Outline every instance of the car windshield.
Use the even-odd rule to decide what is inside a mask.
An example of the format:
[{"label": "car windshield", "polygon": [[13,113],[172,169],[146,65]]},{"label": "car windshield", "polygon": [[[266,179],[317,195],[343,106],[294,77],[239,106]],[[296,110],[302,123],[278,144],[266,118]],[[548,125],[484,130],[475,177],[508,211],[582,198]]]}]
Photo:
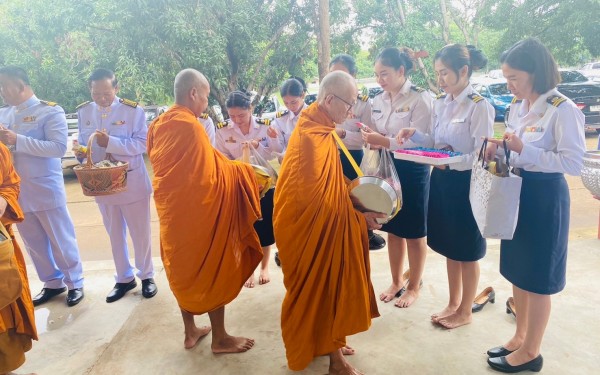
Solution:
[{"label": "car windshield", "polygon": [[511,94],[507,87],[506,83],[500,83],[498,84],[492,84],[488,86],[489,90],[492,95],[509,95]]},{"label": "car windshield", "polygon": [[560,72],[561,78],[561,83],[586,82],[588,80],[585,76],[578,72],[574,71],[562,71]]}]

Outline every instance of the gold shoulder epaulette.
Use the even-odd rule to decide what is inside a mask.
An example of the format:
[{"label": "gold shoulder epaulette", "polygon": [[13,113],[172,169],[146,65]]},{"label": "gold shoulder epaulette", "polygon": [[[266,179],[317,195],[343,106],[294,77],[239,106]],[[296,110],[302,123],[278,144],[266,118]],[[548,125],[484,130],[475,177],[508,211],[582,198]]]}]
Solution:
[{"label": "gold shoulder epaulette", "polygon": [[85,102],[84,102],[78,105],[75,109],[77,110],[91,103],[91,101],[87,101]]},{"label": "gold shoulder epaulette", "polygon": [[468,96],[469,100],[470,98],[473,102],[477,103],[481,101],[485,100],[481,95],[474,93],[470,94]]},{"label": "gold shoulder epaulette", "polygon": [[202,113],[199,117],[203,119],[208,119],[209,115],[206,113]]},{"label": "gold shoulder epaulette", "polygon": [[567,100],[566,99],[566,98],[559,96],[549,96],[547,100],[548,103],[555,107],[557,107]]},{"label": "gold shoulder epaulette", "polygon": [[119,98],[119,102],[125,105],[129,106],[133,108],[136,108],[138,105],[138,103],[128,99],[121,98],[120,100]]},{"label": "gold shoulder epaulette", "polygon": [[441,93],[436,96],[436,100],[438,99],[442,99],[446,97],[447,94],[445,93]]},{"label": "gold shoulder epaulette", "polygon": [[424,90],[426,89],[413,85],[411,86],[411,90],[415,91],[419,93],[421,93],[427,90]]},{"label": "gold shoulder epaulette", "polygon": [[257,118],[256,121],[257,124],[266,125],[270,125],[271,121],[272,120],[268,119]]},{"label": "gold shoulder epaulette", "polygon": [[224,128],[228,126],[228,122],[226,121],[222,121],[224,122],[219,122],[216,124],[216,128],[219,129],[220,129]]},{"label": "gold shoulder epaulette", "polygon": [[523,101],[519,99],[516,98],[518,97],[513,97],[513,100],[512,98],[511,104],[520,103]]},{"label": "gold shoulder epaulette", "polygon": [[56,106],[57,104],[56,102],[52,102],[43,100],[40,100],[40,103],[50,106]]},{"label": "gold shoulder epaulette", "polygon": [[285,111],[280,111],[276,113],[275,117],[278,118],[280,118],[288,114],[289,112],[289,110],[283,110]]},{"label": "gold shoulder epaulette", "polygon": [[363,95],[359,94],[357,97],[357,100],[365,102],[367,102],[369,99],[368,95]]}]

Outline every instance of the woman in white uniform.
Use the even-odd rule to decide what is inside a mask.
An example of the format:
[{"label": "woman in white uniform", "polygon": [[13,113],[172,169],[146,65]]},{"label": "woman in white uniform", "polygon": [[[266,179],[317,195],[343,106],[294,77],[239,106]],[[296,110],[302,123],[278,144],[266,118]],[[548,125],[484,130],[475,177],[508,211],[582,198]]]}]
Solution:
[{"label": "woman in white uniform", "polygon": [[435,54],[434,65],[439,87],[445,92],[434,101],[433,110],[432,133],[426,134],[416,129],[402,129],[399,133],[397,139],[399,143],[409,140],[425,147],[432,147],[460,152],[467,156],[463,162],[434,168],[431,175],[427,221],[428,234],[427,243],[433,250],[447,258],[447,267],[449,290],[449,303],[443,310],[431,316],[432,321],[450,329],[470,323],[472,318],[472,305],[476,292],[480,274],[478,261],[486,254],[486,241],[481,235],[474,218],[469,199],[471,169],[484,138],[493,136],[494,108],[472,88],[469,82],[472,72],[486,66],[487,58],[472,46],[453,44],[445,47]]},{"label": "woman in white uniform", "polygon": [[[502,70],[509,89],[517,99],[511,107],[507,130],[503,137],[513,156],[512,164],[516,173],[522,177],[519,212],[516,229],[512,240],[502,240],[500,251],[500,273],[513,284],[514,301],[516,310],[516,330],[513,336],[501,346],[488,350],[488,364],[497,371],[508,373],[523,371],[541,371],[543,364],[540,348],[551,310],[551,295],[561,291],[565,288],[570,209],[569,189],[564,177],[565,173],[577,176],[581,172],[585,150],[584,116],[574,103],[556,90],[560,77],[555,61],[545,46],[535,39],[526,39],[515,44],[501,55]],[[496,148],[494,144],[488,150],[488,156],[493,157]],[[503,141],[492,141],[499,146]]]},{"label": "woman in white uniform", "polygon": [[[426,219],[430,166],[394,159],[394,164],[400,180],[403,200],[403,205],[399,213],[380,229],[388,233],[388,248],[392,280],[391,286],[380,295],[381,301],[388,302],[400,296],[395,305],[402,308],[408,307],[418,298],[427,251],[425,239],[427,232]],[[382,148],[389,152],[405,147],[416,147],[410,140],[400,147],[395,137],[402,128],[416,128],[425,133],[430,134],[432,99],[427,91],[413,85],[407,76],[414,66],[408,49],[386,48],[376,58],[374,69],[378,83],[384,91],[373,99],[372,118],[377,131],[368,131],[362,130],[363,140],[373,146]],[[408,281],[403,279],[403,268],[406,248],[408,253],[410,275]]]},{"label": "woman in white uniform", "polygon": [[[261,156],[267,160],[271,159],[270,139],[267,135],[269,120],[264,120],[254,117],[252,113],[251,99],[245,92],[235,91],[229,94],[226,103],[227,109],[230,119],[217,125],[216,148],[230,159],[235,160],[241,157],[244,144],[248,144],[259,152]],[[272,224],[273,200],[273,189],[271,188],[261,200],[262,220],[256,222],[254,226],[260,240],[263,252],[263,258],[260,266],[259,285],[268,283],[270,279],[268,266],[269,262],[271,245],[275,243]],[[245,286],[250,288],[254,287],[254,274],[246,281]]]}]

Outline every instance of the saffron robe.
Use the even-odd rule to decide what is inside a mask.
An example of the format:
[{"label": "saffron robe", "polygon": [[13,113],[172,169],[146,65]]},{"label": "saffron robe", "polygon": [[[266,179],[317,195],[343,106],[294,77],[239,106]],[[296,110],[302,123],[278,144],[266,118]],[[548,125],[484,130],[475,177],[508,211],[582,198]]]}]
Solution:
[{"label": "saffron robe", "polygon": [[372,318],[379,316],[370,276],[369,251],[366,221],[362,214],[353,208],[345,182],[337,146],[332,133],[336,125],[315,103],[303,111],[289,142],[279,177],[274,200],[274,231],[283,273],[286,293],[282,306],[281,320],[282,332],[289,368],[293,370],[301,370],[308,366],[315,356],[327,354],[344,347],[347,336],[369,329]]},{"label": "saffron robe", "polygon": [[183,106],[175,105],[150,125],[147,142],[149,156],[154,172],[153,184],[155,201],[160,223],[160,240],[161,256],[170,287],[182,309],[193,314],[201,314],[212,311],[229,303],[238,295],[243,285],[262,259],[262,250],[253,224],[260,216],[260,205],[258,187],[252,167],[247,164],[230,160],[212,147],[206,132],[192,111]]}]

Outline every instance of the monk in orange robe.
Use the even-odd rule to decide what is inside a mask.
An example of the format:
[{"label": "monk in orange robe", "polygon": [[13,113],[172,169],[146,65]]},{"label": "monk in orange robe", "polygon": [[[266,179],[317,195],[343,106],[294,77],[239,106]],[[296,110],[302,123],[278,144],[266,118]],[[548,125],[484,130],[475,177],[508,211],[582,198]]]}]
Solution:
[{"label": "monk in orange robe", "polygon": [[213,148],[204,128],[197,119],[207,107],[210,88],[207,80],[198,70],[184,69],[176,76],[174,85],[175,105],[150,125],[147,141],[148,153],[154,172],[153,184],[155,201],[160,223],[160,237],[161,255],[170,287],[180,307],[185,329],[184,348],[193,348],[202,336],[210,333],[211,327],[197,328],[193,316],[208,313],[212,328],[212,352],[217,353],[245,352],[253,346],[254,340],[248,338],[231,336],[225,331],[224,320],[225,305],[235,298],[262,258],[261,246],[253,225],[261,215],[258,186],[252,167],[241,162],[231,161]]},{"label": "monk in orange robe", "polygon": [[[11,225],[24,220],[24,216],[18,203],[19,185],[20,179],[13,167],[9,150],[0,142],[0,224],[6,228],[12,239],[14,250],[14,262],[18,267],[22,289],[20,296],[14,301],[0,310],[0,374],[5,374],[21,366],[25,360],[25,353],[31,349],[33,340],[38,340],[34,318],[34,309],[28,282],[25,261],[22,252],[14,238]],[[0,294],[8,292],[0,289]]]},{"label": "monk in orange robe", "polygon": [[386,215],[375,213],[362,213],[353,208],[344,177],[336,143],[332,134],[336,123],[342,123],[349,114],[358,94],[354,79],[346,73],[338,71],[327,74],[321,83],[317,101],[303,111],[291,136],[280,173],[274,199],[274,231],[283,273],[286,293],[282,306],[281,325],[289,369],[301,370],[308,366],[315,356],[328,354],[330,358],[329,374],[360,374],[343,358],[342,349],[346,344],[346,336],[367,330],[373,318],[379,316],[370,276],[368,230],[380,228],[375,219]]}]

